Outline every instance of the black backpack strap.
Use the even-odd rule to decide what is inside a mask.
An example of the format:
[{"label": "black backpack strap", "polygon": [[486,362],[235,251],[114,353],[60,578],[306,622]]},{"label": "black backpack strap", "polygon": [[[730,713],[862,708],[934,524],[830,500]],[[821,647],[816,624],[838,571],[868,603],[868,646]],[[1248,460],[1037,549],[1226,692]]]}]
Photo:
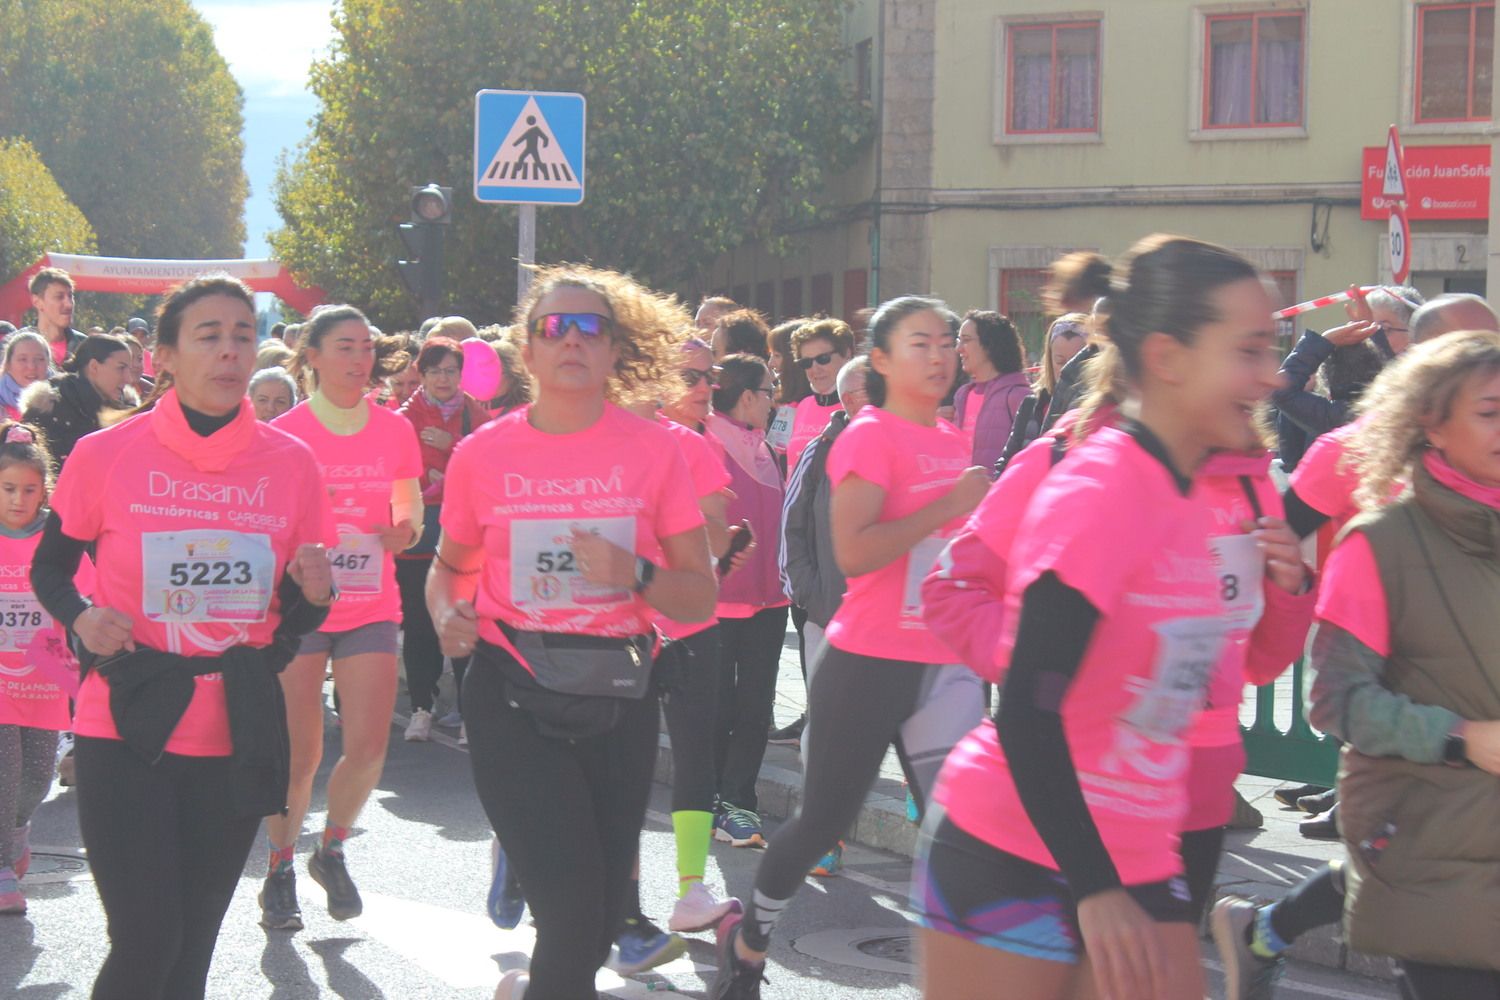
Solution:
[{"label": "black backpack strap", "polygon": [[1068,435],[1064,434],[1055,435],[1050,452],[1050,465],[1055,467],[1066,456],[1069,445]]},{"label": "black backpack strap", "polygon": [[1257,522],[1264,516],[1264,511],[1254,487],[1254,481],[1250,475],[1241,475],[1239,480],[1255,518]]}]

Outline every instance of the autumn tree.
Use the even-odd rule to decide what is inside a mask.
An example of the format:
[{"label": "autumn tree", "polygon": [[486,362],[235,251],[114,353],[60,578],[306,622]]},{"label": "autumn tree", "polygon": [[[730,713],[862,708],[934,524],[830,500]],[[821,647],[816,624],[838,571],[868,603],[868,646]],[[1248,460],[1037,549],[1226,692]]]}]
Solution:
[{"label": "autumn tree", "polygon": [[418,319],[392,263],[400,251],[393,225],[406,220],[408,186],[435,181],[455,189],[455,209],[446,252],[449,307],[482,320],[502,317],[513,300],[517,212],[472,201],[474,93],[485,88],[579,92],[588,99],[587,200],[581,207],[538,209],[538,258],[592,260],[671,288],[730,248],[759,239],[775,243],[816,217],[814,199],[831,173],[848,166],[870,130],[870,112],[854,99],[841,32],[846,0],[641,0],[632,3],[423,0],[343,0],[331,56],[314,67],[312,86],[322,105],[311,138],[280,172],[275,192],[284,227],[270,239],[280,259],[339,298],[367,306],[389,328]]}]

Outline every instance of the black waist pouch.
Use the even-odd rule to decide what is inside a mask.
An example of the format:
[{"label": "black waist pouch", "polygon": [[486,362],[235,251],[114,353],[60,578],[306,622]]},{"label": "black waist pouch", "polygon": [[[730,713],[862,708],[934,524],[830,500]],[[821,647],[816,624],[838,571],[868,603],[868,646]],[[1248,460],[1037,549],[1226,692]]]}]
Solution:
[{"label": "black waist pouch", "polygon": [[523,659],[525,666],[504,655],[498,657],[507,703],[529,714],[541,735],[574,741],[604,735],[616,726],[628,701],[639,700],[652,690],[652,637],[648,635],[614,638],[516,630],[500,622],[501,629]]}]

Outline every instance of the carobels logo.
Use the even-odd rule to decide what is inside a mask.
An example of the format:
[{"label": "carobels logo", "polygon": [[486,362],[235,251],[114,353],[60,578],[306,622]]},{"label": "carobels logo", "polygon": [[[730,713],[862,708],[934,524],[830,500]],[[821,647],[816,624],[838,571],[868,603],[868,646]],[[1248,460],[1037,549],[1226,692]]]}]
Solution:
[{"label": "carobels logo", "polygon": [[623,466],[618,465],[613,467],[608,477],[583,476],[574,478],[535,479],[516,473],[506,473],[504,477],[505,495],[510,498],[596,496],[618,494],[624,489],[623,478]]},{"label": "carobels logo", "polygon": [[231,484],[176,479],[160,471],[149,471],[148,476],[148,491],[152,498],[167,498],[184,502],[214,503],[232,507],[265,507],[270,477],[261,477],[253,487]]}]

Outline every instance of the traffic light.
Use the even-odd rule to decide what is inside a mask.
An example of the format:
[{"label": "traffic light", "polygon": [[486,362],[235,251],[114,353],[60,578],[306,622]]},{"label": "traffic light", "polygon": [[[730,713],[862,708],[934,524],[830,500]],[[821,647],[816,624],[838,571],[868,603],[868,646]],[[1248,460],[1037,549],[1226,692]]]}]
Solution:
[{"label": "traffic light", "polygon": [[411,222],[398,225],[397,230],[406,251],[406,258],[396,261],[404,284],[417,297],[422,319],[440,314],[442,299],[444,234],[446,226],[451,223],[452,189],[430,183],[424,186],[411,188],[410,199]]}]

